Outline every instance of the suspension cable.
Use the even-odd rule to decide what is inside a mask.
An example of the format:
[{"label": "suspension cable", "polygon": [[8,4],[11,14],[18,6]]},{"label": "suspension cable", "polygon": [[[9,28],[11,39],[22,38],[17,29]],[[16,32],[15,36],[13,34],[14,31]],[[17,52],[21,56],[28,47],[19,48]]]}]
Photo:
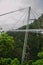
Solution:
[{"label": "suspension cable", "polygon": [[20,9],[13,11],[12,11],[2,14],[0,14],[0,16],[2,16],[14,13],[20,11],[24,10],[25,9],[29,7],[27,7],[25,8]]}]

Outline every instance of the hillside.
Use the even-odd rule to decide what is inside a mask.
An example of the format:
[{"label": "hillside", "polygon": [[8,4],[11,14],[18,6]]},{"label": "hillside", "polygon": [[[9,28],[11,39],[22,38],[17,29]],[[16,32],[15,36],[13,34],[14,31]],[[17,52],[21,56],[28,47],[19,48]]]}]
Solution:
[{"label": "hillside", "polygon": [[[39,18],[29,25],[29,29],[43,29],[43,13]],[[26,29],[26,26],[22,26],[24,27],[18,28],[21,29]]]},{"label": "hillside", "polygon": [[[26,59],[37,59],[37,53],[42,50],[43,50],[43,35],[41,34],[32,33],[28,33],[28,41],[27,45],[28,43],[27,50]],[[14,53],[15,56],[13,57],[16,57],[20,59],[21,59],[23,47],[25,35],[25,33],[21,32],[23,33],[19,32],[18,33],[16,32],[15,32],[11,31],[13,32],[9,31],[7,33],[12,36],[14,37],[15,43],[15,55]],[[30,27],[28,28],[33,29],[37,29],[42,28],[43,30],[43,15],[40,17],[28,26]],[[18,29],[25,29],[27,27],[25,26],[22,27]],[[41,19],[42,19],[42,20],[41,21]]]}]

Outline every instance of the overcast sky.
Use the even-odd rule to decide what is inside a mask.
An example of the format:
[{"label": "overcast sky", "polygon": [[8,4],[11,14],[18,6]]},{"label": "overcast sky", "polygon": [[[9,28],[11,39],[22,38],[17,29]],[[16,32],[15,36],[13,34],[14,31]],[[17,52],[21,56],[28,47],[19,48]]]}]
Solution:
[{"label": "overcast sky", "polygon": [[[14,10],[20,9],[26,7],[31,6],[31,8],[37,12],[39,16],[42,12],[43,14],[43,0],[0,0],[0,15],[11,11],[16,11]],[[0,27],[3,27],[4,30],[7,30],[12,28],[16,28],[23,25],[22,19],[26,20],[23,18],[23,15],[25,15],[26,12],[25,11],[21,12],[23,11],[19,12],[17,12],[12,14],[0,17]],[[17,25],[16,22],[18,21],[19,21]],[[22,18],[19,17],[21,17],[22,15]],[[19,20],[20,19],[22,20]],[[16,25],[16,26],[15,27],[15,25]]]}]

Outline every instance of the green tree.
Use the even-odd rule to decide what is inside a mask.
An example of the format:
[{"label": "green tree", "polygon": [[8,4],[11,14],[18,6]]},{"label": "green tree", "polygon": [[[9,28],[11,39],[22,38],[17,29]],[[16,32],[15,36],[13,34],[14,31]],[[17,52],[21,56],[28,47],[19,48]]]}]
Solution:
[{"label": "green tree", "polygon": [[43,52],[39,52],[38,55],[39,58],[43,59]]},{"label": "green tree", "polygon": [[10,64],[12,60],[11,58],[0,58],[0,65],[10,65]]},{"label": "green tree", "polygon": [[39,52],[41,53],[38,53],[38,57],[41,59],[34,61],[36,62],[31,63],[34,65],[43,65],[43,52]]},{"label": "green tree", "polygon": [[11,52],[14,48],[14,42],[13,37],[8,35],[9,34],[3,33],[1,33],[0,36],[0,57],[7,57],[9,54],[9,57]]},{"label": "green tree", "polygon": [[20,65],[20,63],[18,59],[16,58],[12,60],[11,65]]}]

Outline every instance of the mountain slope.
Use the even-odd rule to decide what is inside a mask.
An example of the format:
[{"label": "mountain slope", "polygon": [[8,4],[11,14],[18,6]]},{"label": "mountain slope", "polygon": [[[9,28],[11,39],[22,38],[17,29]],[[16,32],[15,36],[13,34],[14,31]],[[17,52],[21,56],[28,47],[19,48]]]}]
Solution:
[{"label": "mountain slope", "polygon": [[[28,40],[27,45],[28,43],[27,48],[27,49],[26,53],[27,51],[26,55],[26,59],[37,59],[37,53],[42,50],[43,50],[43,35],[41,34],[32,33],[28,33]],[[9,31],[7,33],[12,36],[14,37],[15,43],[15,53],[14,51],[15,55],[14,57],[16,57],[20,59],[21,59],[23,47],[25,35],[25,32],[15,32],[11,31],[13,32]],[[39,16],[39,19],[36,20],[28,26],[30,27],[28,28],[33,29],[37,29],[42,28],[43,30],[43,14],[40,18]],[[18,28],[21,29],[26,29],[26,26],[22,26],[24,27]],[[41,20],[42,18],[42,22]],[[18,51],[19,51],[19,52],[18,53]],[[13,54],[13,53],[12,52],[12,54]]]},{"label": "mountain slope", "polygon": [[[43,29],[43,13],[38,19],[33,22],[34,23],[29,24],[29,29]],[[26,29],[26,25],[20,28],[18,29]]]}]

